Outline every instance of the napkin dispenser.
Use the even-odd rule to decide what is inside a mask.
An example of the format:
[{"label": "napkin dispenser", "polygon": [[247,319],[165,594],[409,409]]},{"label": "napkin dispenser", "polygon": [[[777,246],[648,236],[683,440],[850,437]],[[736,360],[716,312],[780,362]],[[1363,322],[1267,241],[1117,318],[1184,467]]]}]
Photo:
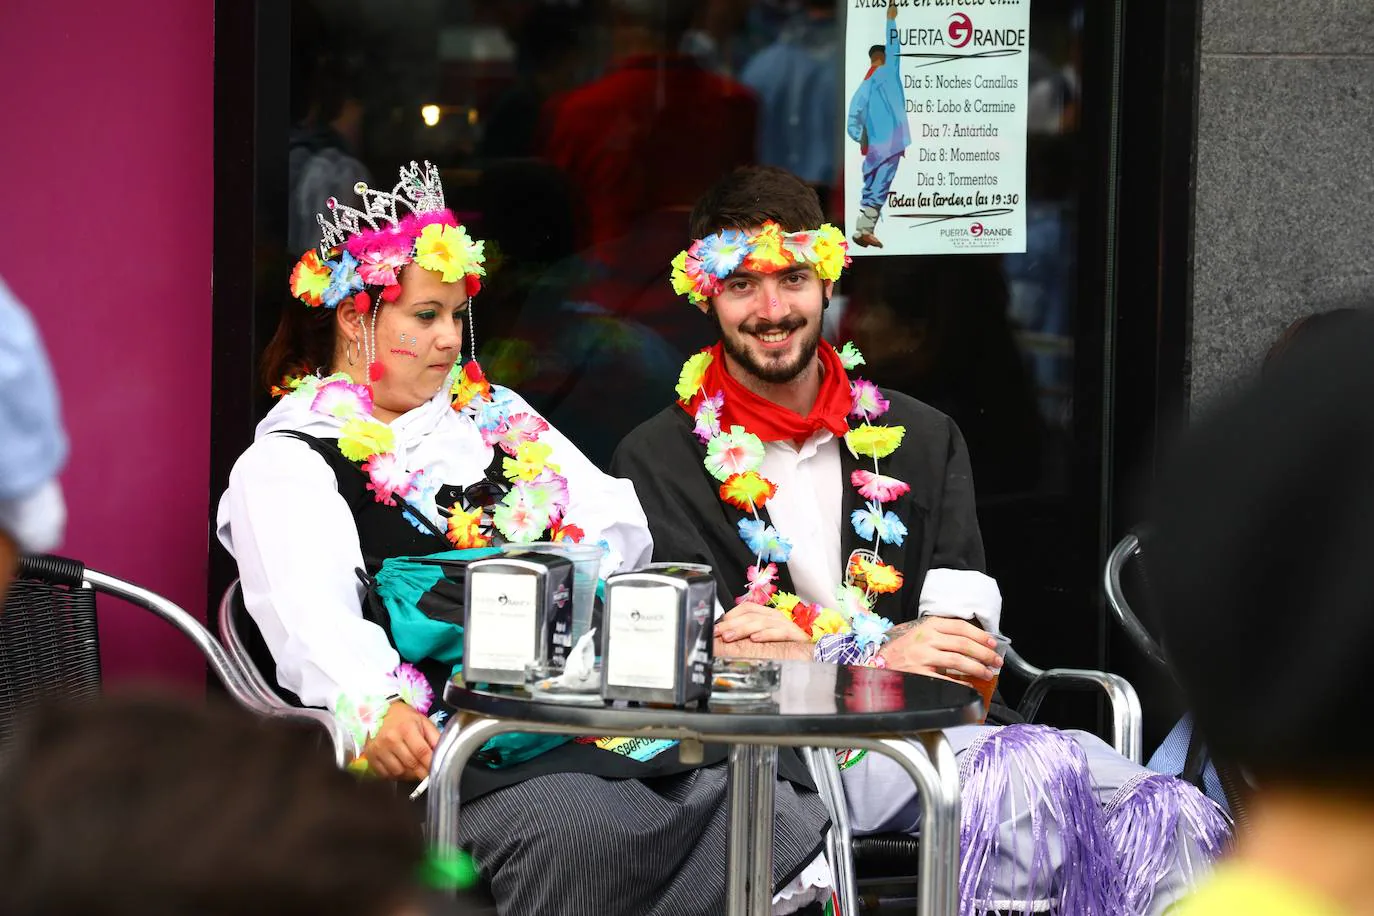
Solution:
[{"label": "napkin dispenser", "polygon": [[537,663],[561,669],[572,647],[572,596],[574,565],[568,558],[556,554],[512,549],[495,556],[469,563],[465,577],[463,677],[467,683],[522,685],[526,679],[526,666]]},{"label": "napkin dispenser", "polygon": [[602,635],[602,699],[671,704],[680,707],[709,698],[713,643],[712,632],[715,583],[708,566],[656,564],[641,570],[613,575],[606,582]]}]

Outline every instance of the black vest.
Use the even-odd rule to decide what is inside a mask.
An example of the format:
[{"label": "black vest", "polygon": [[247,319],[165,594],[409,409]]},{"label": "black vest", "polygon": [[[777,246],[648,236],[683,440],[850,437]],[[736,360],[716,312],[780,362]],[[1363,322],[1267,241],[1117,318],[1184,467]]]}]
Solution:
[{"label": "black vest", "polygon": [[[438,532],[421,531],[408,520],[405,506],[381,504],[367,487],[368,478],[359,465],[344,457],[333,440],[321,440],[297,431],[287,433],[305,442],[327,462],[336,476],[339,492],[354,516],[367,577],[375,576],[386,558],[404,556],[420,556],[453,549]],[[680,763],[678,749],[673,747],[644,762],[588,744],[569,742],[522,763],[495,769],[475,758],[466,768],[460,785],[463,801],[536,777],[557,772],[581,772],[612,779],[629,778],[647,779],[683,773],[696,767]],[[449,673],[448,666],[430,659],[411,662],[426,676],[434,690],[435,709],[453,710],[441,701]],[[785,779],[808,788],[813,788],[807,770],[793,749],[781,749],[778,771]],[[365,602],[364,616],[382,628],[393,643],[389,617],[379,602]],[[720,745],[706,745],[702,767],[725,761],[727,748]],[[502,455],[496,450],[491,467],[498,467]]]}]

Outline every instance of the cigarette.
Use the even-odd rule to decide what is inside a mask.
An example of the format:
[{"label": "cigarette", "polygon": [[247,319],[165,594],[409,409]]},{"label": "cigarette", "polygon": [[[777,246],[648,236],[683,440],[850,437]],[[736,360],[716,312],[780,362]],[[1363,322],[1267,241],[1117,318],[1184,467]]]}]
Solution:
[{"label": "cigarette", "polygon": [[426,790],[429,784],[429,778],[427,775],[418,785],[414,791],[409,795],[409,800],[413,801],[419,798]]}]

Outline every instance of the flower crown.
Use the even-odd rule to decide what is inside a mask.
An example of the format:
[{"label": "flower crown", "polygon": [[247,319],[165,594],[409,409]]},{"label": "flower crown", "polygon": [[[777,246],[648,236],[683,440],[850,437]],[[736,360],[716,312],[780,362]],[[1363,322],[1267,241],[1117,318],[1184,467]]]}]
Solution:
[{"label": "flower crown", "polygon": [[329,212],[316,215],[322,231],[320,247],[304,253],[289,277],[292,294],[308,306],[334,308],[342,301],[370,285],[382,287],[381,299],[393,302],[400,294],[399,276],[404,265],[414,262],[427,269],[439,272],[446,283],[464,279],[469,297],[480,291],[480,277],[485,276],[483,242],[473,240],[446,207],[437,168],[425,161],[423,171],[416,162],[400,169],[400,179],[390,193],[371,188],[361,181],[353,187],[363,204],[362,211],[330,197],[326,202]]},{"label": "flower crown", "polygon": [[739,268],[761,272],[775,272],[797,264],[811,265],[823,281],[836,281],[849,264],[848,245],[841,230],[827,223],[817,229],[785,233],[777,222],[770,220],[764,222],[757,232],[749,233],[736,229],[728,229],[695,241],[672,260],[671,281],[675,292],[696,304],[722,292],[722,281]]}]

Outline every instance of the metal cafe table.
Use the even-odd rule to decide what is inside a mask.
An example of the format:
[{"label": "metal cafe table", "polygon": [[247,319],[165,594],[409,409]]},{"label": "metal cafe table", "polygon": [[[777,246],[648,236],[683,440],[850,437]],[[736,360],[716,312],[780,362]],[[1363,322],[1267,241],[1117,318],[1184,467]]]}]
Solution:
[{"label": "metal cafe table", "polygon": [[884,669],[849,667],[805,661],[781,661],[779,685],[770,700],[746,706],[713,702],[705,708],[670,709],[633,706],[579,705],[530,699],[522,692],[478,691],[450,681],[444,699],[464,715],[464,724],[446,729],[432,759],[428,806],[429,838],[438,850],[459,848],[459,781],[469,758],[493,736],[510,731],[583,736],[620,736],[679,739],[679,751],[689,754],[702,743],[729,744],[729,838],[727,899],[729,916],[765,916],[771,912],[772,833],[779,746],[865,749],[892,757],[910,774],[919,790],[923,828],[918,867],[920,916],[946,916],[957,911],[959,828],[959,783],[954,753],[940,730],[981,720],[979,695],[963,684]]}]

